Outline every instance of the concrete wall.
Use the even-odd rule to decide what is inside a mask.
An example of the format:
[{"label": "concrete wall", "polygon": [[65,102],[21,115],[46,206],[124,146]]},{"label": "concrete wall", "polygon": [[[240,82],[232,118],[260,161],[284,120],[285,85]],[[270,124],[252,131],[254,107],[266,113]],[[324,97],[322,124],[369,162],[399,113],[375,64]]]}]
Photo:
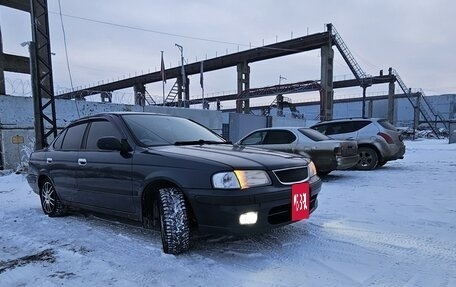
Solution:
[{"label": "concrete wall", "polygon": [[[116,111],[140,111],[170,114],[190,118],[208,127],[218,133],[222,134],[222,124],[229,124],[230,140],[234,142],[253,130],[268,126],[268,117],[229,113],[222,113],[218,111],[148,106],[144,107],[131,105],[64,100],[56,100],[57,126],[62,129],[72,121],[81,117],[98,113]],[[4,96],[0,96],[0,169],[15,169],[24,164],[23,159],[28,157],[28,153],[33,149],[34,134],[33,127],[34,120],[32,98]],[[285,113],[286,117],[271,117],[269,124],[273,126],[310,126],[319,121],[319,103],[298,107],[299,111],[305,115],[305,120],[291,118],[291,114]],[[442,113],[446,119],[456,119],[456,95],[429,96],[428,99],[436,110]],[[407,97],[395,100],[395,126],[412,126],[414,111]],[[361,117],[362,101],[354,98],[353,102],[334,103],[334,118]],[[371,104],[373,117],[387,117],[387,100],[374,100]],[[24,136],[26,143],[17,145],[12,143],[12,137],[16,135]],[[369,105],[367,101],[366,106],[366,115]],[[275,114],[275,110],[271,110],[271,114]]]},{"label": "concrete wall", "polygon": [[[1,159],[0,164],[0,169],[13,169],[17,170],[24,166],[26,166],[31,152],[34,150],[35,138],[35,134],[33,129],[9,129],[5,130],[0,130],[0,145],[1,151],[3,151],[0,155]],[[24,143],[16,144],[12,141],[14,136],[20,136],[24,138]]]},{"label": "concrete wall", "polygon": [[[34,115],[32,98],[24,97],[0,96],[0,169],[16,169],[25,165],[31,151],[33,150],[35,137],[34,128]],[[221,135],[222,129],[222,112],[218,111],[201,110],[180,108],[160,107],[149,106],[145,107],[131,105],[93,102],[66,100],[56,100],[56,119],[58,128],[62,129],[72,121],[81,117],[105,112],[124,111],[151,112],[169,114],[189,118],[206,126]],[[12,137],[17,135],[24,137],[24,144],[12,144]]]},{"label": "concrete wall", "polygon": [[250,132],[256,129],[268,127],[268,118],[264,116],[258,116],[249,114],[229,113],[229,125],[230,127],[229,140],[234,143]]},{"label": "concrete wall", "polygon": [[281,117],[272,117],[272,127],[305,127],[306,125],[306,120],[304,119],[300,119]]}]

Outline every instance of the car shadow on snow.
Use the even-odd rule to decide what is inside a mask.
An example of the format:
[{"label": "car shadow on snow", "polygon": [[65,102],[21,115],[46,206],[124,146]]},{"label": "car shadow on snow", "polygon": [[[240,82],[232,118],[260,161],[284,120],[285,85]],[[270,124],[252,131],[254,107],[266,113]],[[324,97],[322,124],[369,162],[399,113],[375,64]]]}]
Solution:
[{"label": "car shadow on snow", "polygon": [[345,180],[345,179],[353,177],[352,171],[350,170],[343,170],[345,171],[341,171],[333,172],[329,174],[323,176],[319,176],[323,183],[324,182],[332,182],[340,180]]},{"label": "car shadow on snow", "polygon": [[[214,234],[208,235],[199,233],[197,230],[192,230],[190,250],[179,256],[189,256],[196,254],[206,257],[223,260],[226,258],[236,258],[245,259],[273,257],[280,257],[284,251],[298,247],[302,248],[303,241],[312,241],[314,237],[313,235],[316,227],[308,221],[300,221],[292,224],[271,229],[262,233],[257,234],[239,235],[222,235]],[[125,237],[132,238],[139,244],[144,244],[145,247],[150,246],[161,251],[161,238],[159,228],[144,228],[139,222],[117,217],[84,210],[71,210],[68,216],[78,221],[87,223],[93,227],[109,233],[121,234]]]},{"label": "car shadow on snow", "polygon": [[193,235],[191,248],[190,252],[194,252],[214,257],[230,255],[230,257],[253,258],[274,256],[274,254],[278,256],[286,249],[302,244],[302,239],[309,235],[312,226],[304,222],[300,222],[295,224],[274,228],[263,233],[246,235],[203,235],[196,232]]}]

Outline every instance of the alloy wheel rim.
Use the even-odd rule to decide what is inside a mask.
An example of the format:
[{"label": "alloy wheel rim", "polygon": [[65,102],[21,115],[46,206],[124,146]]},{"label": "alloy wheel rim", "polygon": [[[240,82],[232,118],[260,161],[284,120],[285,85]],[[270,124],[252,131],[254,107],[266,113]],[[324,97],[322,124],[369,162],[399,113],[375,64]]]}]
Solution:
[{"label": "alloy wheel rim", "polygon": [[55,202],[55,192],[53,186],[48,182],[46,182],[43,187],[42,190],[42,206],[46,213],[50,213],[54,210]]},{"label": "alloy wheel rim", "polygon": [[361,156],[361,165],[363,166],[367,166],[371,163],[372,159],[372,156],[368,153],[362,153]]}]

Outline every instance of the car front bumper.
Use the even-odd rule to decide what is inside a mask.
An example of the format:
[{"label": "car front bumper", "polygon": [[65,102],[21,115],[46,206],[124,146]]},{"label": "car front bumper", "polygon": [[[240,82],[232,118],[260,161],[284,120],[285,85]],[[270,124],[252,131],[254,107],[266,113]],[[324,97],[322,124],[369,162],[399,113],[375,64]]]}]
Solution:
[{"label": "car front bumper", "polygon": [[[272,228],[292,223],[291,216],[291,186],[283,186],[280,188],[272,186],[256,188],[256,191],[239,191],[247,193],[245,195],[235,194],[229,195],[229,191],[220,191],[221,195],[215,195],[219,191],[213,190],[185,190],[191,205],[193,213],[197,221],[199,231],[203,233],[245,234],[262,232]],[[310,214],[318,207],[318,201],[317,197],[321,187],[321,181],[318,176],[314,176],[309,180],[310,192]],[[246,225],[241,225],[239,222],[240,215],[248,212],[258,212],[258,218],[256,224]]]}]

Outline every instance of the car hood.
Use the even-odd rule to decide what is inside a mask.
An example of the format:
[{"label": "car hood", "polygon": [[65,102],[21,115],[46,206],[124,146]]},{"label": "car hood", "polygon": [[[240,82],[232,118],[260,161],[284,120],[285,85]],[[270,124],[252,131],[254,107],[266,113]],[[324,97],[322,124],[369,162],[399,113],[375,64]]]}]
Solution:
[{"label": "car hood", "polygon": [[292,167],[303,166],[309,164],[309,159],[298,155],[271,151],[253,148],[249,148],[226,144],[209,145],[205,144],[203,145],[175,146],[165,146],[149,148],[149,152],[155,151],[165,156],[176,155],[188,159],[196,159],[215,162],[219,164],[227,165],[233,168],[256,169],[265,169],[272,170]]}]

